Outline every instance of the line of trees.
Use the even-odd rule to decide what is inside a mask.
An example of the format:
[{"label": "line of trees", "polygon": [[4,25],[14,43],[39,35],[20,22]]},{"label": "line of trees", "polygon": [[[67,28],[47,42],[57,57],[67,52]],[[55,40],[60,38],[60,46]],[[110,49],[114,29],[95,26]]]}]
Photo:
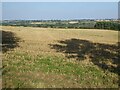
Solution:
[{"label": "line of trees", "polygon": [[50,21],[53,23],[50,23],[46,21],[46,23],[36,24],[31,24],[32,21],[17,21],[13,22],[2,23],[3,26],[17,26],[32,27],[36,27],[51,28],[71,28],[86,29],[100,29],[115,30],[119,30],[120,32],[120,22],[115,22],[111,21],[107,22],[103,21],[98,22],[94,21],[95,22],[91,21],[86,21],[82,22],[82,20],[80,23],[80,21],[77,23],[71,24],[67,22],[63,21],[56,21],[54,22]]},{"label": "line of trees", "polygon": [[120,32],[120,23],[112,22],[96,22],[95,26],[93,27],[97,29],[102,29],[115,30],[119,30]]}]

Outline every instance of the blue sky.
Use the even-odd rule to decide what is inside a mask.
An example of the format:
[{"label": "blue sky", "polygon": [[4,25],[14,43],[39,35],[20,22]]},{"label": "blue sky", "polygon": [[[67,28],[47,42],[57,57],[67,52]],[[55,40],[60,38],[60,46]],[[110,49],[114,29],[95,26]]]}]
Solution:
[{"label": "blue sky", "polygon": [[116,2],[55,2],[57,3],[53,2],[6,2],[2,3],[2,19],[15,20],[20,20],[37,19],[41,20],[52,19],[97,19],[114,18],[118,19],[118,3]]}]

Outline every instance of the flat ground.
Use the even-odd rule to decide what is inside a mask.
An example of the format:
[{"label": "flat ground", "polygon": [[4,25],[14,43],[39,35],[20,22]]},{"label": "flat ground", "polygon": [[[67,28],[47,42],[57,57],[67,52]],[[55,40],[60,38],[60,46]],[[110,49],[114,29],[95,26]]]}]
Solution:
[{"label": "flat ground", "polygon": [[117,55],[118,49],[117,47],[118,43],[118,31],[108,30],[86,29],[58,29],[44,28],[22,27],[18,27],[4,26],[3,28],[2,26],[2,31],[3,37],[2,35],[3,51],[3,87],[14,87],[21,88],[23,87],[42,88],[57,87],[55,88],[66,87],[118,87],[120,83],[119,74],[119,63]]}]

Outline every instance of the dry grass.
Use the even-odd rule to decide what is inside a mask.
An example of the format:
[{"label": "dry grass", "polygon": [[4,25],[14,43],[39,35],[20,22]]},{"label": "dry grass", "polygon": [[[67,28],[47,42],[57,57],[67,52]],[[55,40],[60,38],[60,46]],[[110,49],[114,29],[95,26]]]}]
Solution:
[{"label": "dry grass", "polygon": [[[30,67],[34,69],[29,72],[20,73],[20,72],[13,69],[11,69],[11,72],[10,72],[4,76],[4,81],[7,80],[9,81],[3,83],[8,85],[3,85],[5,87],[30,87],[28,86],[35,87],[117,87],[117,84],[119,84],[115,82],[119,79],[117,75],[119,73],[115,72],[111,72],[108,67],[108,70],[101,68],[102,67],[98,65],[98,61],[99,63],[100,64],[102,59],[97,58],[93,52],[94,51],[99,53],[103,52],[108,53],[104,54],[112,57],[117,55],[113,53],[115,52],[116,54],[116,46],[118,42],[118,31],[107,30],[83,29],[60,29],[42,28],[22,27],[3,26],[2,29],[6,32],[12,32],[16,36],[12,36],[16,38],[18,37],[19,39],[18,46],[15,47],[9,50],[4,53],[3,54],[4,59],[3,60],[3,65],[6,65],[7,70],[10,66],[10,68],[16,67],[17,63],[21,60],[23,60],[21,66],[22,64],[24,66],[21,67],[26,69]],[[71,62],[73,64],[69,64],[73,66],[64,66],[64,63],[61,62],[62,67],[57,69],[62,70],[64,70],[59,73],[57,73],[56,69],[57,68],[52,66],[53,64],[60,63],[59,60],[59,56],[61,60],[62,59],[66,60],[65,63],[67,62]],[[64,75],[60,75],[69,67],[73,69],[73,71],[82,70],[83,70],[82,74],[79,72],[75,75],[71,73],[71,70],[67,72],[71,74],[71,77],[66,74]],[[47,59],[42,59],[46,62],[42,62],[37,59],[38,55],[39,56],[48,57],[46,56],[53,57],[52,62],[48,62]],[[81,61],[77,61],[78,58],[81,59],[81,57],[70,58],[66,57],[66,55],[73,56],[84,54],[86,54],[87,51],[87,55],[83,57],[86,57]],[[112,58],[108,58],[104,56],[103,59],[109,60],[109,67],[110,66],[112,62],[112,66],[117,67],[116,64],[117,63],[113,64]],[[20,82],[19,86],[14,84],[19,82],[15,81],[16,82],[12,81],[18,79],[12,79],[16,77],[20,77]],[[80,49],[80,43],[83,44],[81,47],[87,47],[86,50],[84,53],[84,48],[82,52],[76,49]],[[92,74],[92,71],[87,74],[87,73],[84,72],[90,71],[89,70],[92,65],[94,70]],[[56,70],[53,74],[52,72],[48,70],[48,66],[50,66],[50,70]],[[81,75],[79,74],[84,75],[84,76],[80,78],[76,77],[76,75]],[[90,54],[94,55],[94,59],[91,59],[90,59],[89,55],[92,55]],[[30,82],[29,83],[23,84],[24,79],[25,80]],[[103,49],[110,51],[109,54],[108,52],[101,49],[102,47],[104,47]],[[46,66],[43,67],[39,66],[41,63]],[[42,68],[38,71],[36,71],[35,68]],[[31,79],[27,77],[29,75],[34,78],[32,79]],[[78,66],[76,70],[75,68],[76,62]],[[29,57],[33,57],[29,59],[32,61],[25,61],[30,58]],[[18,73],[12,76],[13,72],[14,72]],[[107,61],[103,61],[102,62],[107,63],[106,65],[108,65]],[[50,72],[47,74],[44,72],[45,71]],[[96,65],[95,59],[98,60]],[[25,66],[24,63],[30,64]],[[97,49],[99,49],[102,51],[97,51]],[[91,75],[90,78],[86,76]],[[54,61],[58,59],[58,62]],[[94,74],[96,78],[94,80]],[[83,80],[82,79],[84,80],[80,82],[79,80]],[[51,44],[52,46],[54,48],[51,48]],[[10,62],[9,60],[14,60]],[[12,62],[14,64],[11,66]],[[102,76],[104,78],[101,78],[101,74]],[[31,65],[35,65],[34,67]],[[95,72],[97,73],[99,74],[95,74]],[[7,78],[11,78],[10,80]],[[94,49],[95,47],[95,50],[91,50]],[[96,81],[98,80],[99,82]],[[89,86],[84,86],[87,85]]]},{"label": "dry grass", "polygon": [[56,52],[53,52],[55,51],[50,49],[48,44],[51,44],[56,43],[61,40],[65,40],[74,38],[83,40],[87,40],[97,43],[114,44],[116,44],[118,41],[118,32],[116,31],[106,30],[102,31],[104,30],[93,30],[93,29],[91,30],[87,29],[89,30],[79,29],[51,29],[39,28],[23,27],[4,27],[2,28],[6,31],[11,31],[17,35],[17,36],[21,38],[22,42],[18,43],[20,44],[20,47],[17,49],[28,51],[34,52],[34,50],[36,54],[39,53],[52,53],[56,54]]}]

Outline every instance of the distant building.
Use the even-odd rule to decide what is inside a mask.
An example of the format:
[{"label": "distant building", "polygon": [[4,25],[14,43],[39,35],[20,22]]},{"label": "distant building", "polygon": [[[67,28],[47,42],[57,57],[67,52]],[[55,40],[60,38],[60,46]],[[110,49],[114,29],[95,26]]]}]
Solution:
[{"label": "distant building", "polygon": [[69,24],[73,24],[80,23],[78,21],[70,21]]}]

